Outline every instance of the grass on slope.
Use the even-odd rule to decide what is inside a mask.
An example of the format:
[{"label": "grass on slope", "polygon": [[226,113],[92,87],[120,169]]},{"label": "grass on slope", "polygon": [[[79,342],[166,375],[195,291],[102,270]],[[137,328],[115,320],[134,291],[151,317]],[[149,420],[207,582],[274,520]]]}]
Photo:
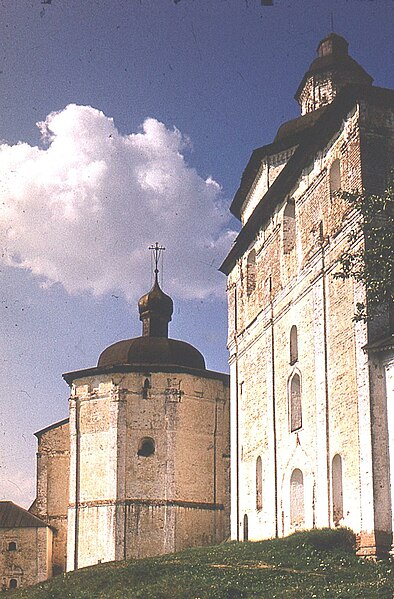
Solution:
[{"label": "grass on slope", "polygon": [[22,591],[12,593],[12,599],[217,599],[297,598],[392,599],[394,595],[394,568],[389,561],[373,562],[356,558],[353,548],[354,536],[348,529],[334,530],[325,529],[295,534],[285,539],[243,543],[233,542],[212,547],[191,549],[175,554],[140,560],[102,564],[64,575]]}]

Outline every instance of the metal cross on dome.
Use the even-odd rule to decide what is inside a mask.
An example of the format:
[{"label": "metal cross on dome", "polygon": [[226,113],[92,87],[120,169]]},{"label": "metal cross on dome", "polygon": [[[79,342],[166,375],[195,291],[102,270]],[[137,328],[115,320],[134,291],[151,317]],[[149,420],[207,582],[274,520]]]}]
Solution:
[{"label": "metal cross on dome", "polygon": [[153,258],[155,267],[154,272],[156,280],[157,278],[158,272],[159,272],[158,268],[158,264],[161,256],[162,256],[162,253],[166,248],[162,246],[161,247],[157,241],[154,245],[149,246],[149,250],[153,251]]}]

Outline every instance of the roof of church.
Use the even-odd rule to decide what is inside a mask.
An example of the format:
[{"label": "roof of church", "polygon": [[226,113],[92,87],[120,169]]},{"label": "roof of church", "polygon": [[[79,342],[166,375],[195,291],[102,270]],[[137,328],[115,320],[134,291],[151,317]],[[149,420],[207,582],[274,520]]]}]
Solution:
[{"label": "roof of church", "polygon": [[[266,157],[274,155],[298,145],[303,142],[311,130],[327,109],[327,104],[296,118],[286,122],[279,127],[273,143],[255,149],[242,176],[241,182],[230,207],[232,214],[239,219],[242,206],[259,170],[262,160]],[[314,75],[327,73],[339,83],[337,91],[348,86],[371,86],[373,79],[348,53],[348,43],[345,38],[335,33],[331,33],[320,42],[317,49],[318,56],[311,64],[300,84],[294,97],[299,102],[300,95],[308,78]]]},{"label": "roof of church", "polygon": [[348,53],[348,42],[341,36],[335,33],[331,33],[319,43],[317,50],[318,55],[311,64],[304,76],[298,87],[294,97],[298,101],[307,80],[312,76],[329,72],[341,74],[351,81],[359,83],[371,84],[373,79]]},{"label": "roof of church", "polygon": [[[260,201],[252,214],[241,230],[231,250],[219,268],[223,273],[229,274],[236,261],[246,250],[263,223],[269,218],[275,207],[292,189],[302,171],[313,158],[316,152],[323,148],[330,140],[335,132],[341,128],[343,118],[358,102],[362,100],[388,106],[394,106],[394,90],[370,86],[357,86],[351,85],[340,91],[333,101],[322,109],[314,111],[319,116],[316,120],[312,118],[300,133],[299,142],[294,152],[280,173]],[[268,148],[277,147],[275,142],[269,146],[265,146],[254,152],[246,168],[241,181],[241,185],[233,201],[232,212],[239,217],[239,211],[256,177],[261,161],[260,151],[268,153]],[[299,118],[304,119],[313,112]]]},{"label": "roof of church", "polygon": [[155,250],[155,260],[154,283],[152,288],[149,292],[142,296],[138,303],[139,314],[143,324],[142,336],[118,341],[108,347],[101,353],[96,367],[62,374],[64,378],[69,385],[75,380],[88,376],[116,372],[139,372],[147,370],[157,372],[192,372],[197,375],[221,380],[227,385],[229,375],[222,373],[206,370],[204,357],[195,347],[184,341],[168,338],[168,324],[171,319],[173,308],[173,300],[161,290],[158,280],[158,252],[163,249],[157,244],[150,249]]},{"label": "roof of church", "polygon": [[188,343],[182,341],[161,337],[142,336],[135,338],[119,341],[106,348],[99,357],[97,368],[108,367],[123,364],[136,364],[147,365],[154,364],[158,365],[163,364],[180,366],[199,369],[205,369],[205,361],[203,355],[194,347]]},{"label": "roof of church", "polygon": [[31,528],[48,527],[49,525],[23,508],[15,504],[11,501],[0,501],[0,528]]},{"label": "roof of church", "polygon": [[327,105],[298,117],[297,117],[282,124],[279,128],[272,144],[274,150],[281,144],[287,147],[298,144],[303,138],[307,130],[315,124],[326,110]]},{"label": "roof of church", "polygon": [[386,337],[381,338],[365,345],[363,348],[364,351],[369,351],[373,353],[376,353],[394,350],[394,333]]},{"label": "roof of church", "polygon": [[62,420],[52,424],[34,433],[34,435],[38,438],[40,437],[47,432],[54,429],[62,426],[69,423],[69,418],[66,418]]},{"label": "roof of church", "polygon": [[310,129],[320,118],[327,108],[327,105],[321,108],[286,122],[281,125],[278,130],[273,142],[256,149],[252,153],[251,157],[242,175],[241,182],[230,207],[231,213],[239,219],[242,206],[257,174],[262,161],[265,157],[274,155],[300,144],[307,135]]},{"label": "roof of church", "polygon": [[96,376],[106,374],[120,374],[133,372],[142,373],[162,373],[177,374],[181,373],[190,374],[207,379],[221,380],[225,386],[229,386],[229,374],[215,371],[187,366],[165,363],[153,364],[155,363],[135,363],[133,364],[116,364],[112,366],[99,366],[65,373],[62,375],[64,380],[70,385],[75,381],[87,377]]}]

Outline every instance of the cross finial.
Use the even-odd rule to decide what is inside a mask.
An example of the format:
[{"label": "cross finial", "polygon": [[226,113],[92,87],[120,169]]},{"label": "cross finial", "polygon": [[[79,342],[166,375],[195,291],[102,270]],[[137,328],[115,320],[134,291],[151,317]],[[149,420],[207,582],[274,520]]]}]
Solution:
[{"label": "cross finial", "polygon": [[149,246],[149,250],[153,250],[153,258],[155,267],[154,270],[155,279],[157,282],[158,278],[158,271],[159,273],[158,266],[159,260],[162,254],[162,253],[165,249],[164,247],[160,246],[158,242],[157,242],[153,245]]}]

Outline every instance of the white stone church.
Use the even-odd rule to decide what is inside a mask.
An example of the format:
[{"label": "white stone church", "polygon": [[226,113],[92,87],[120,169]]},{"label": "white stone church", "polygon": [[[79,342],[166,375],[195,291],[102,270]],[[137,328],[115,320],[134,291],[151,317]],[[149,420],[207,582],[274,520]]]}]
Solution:
[{"label": "white stone church", "polygon": [[[160,288],[156,273],[154,288],[139,301],[142,337],[119,341],[103,351],[95,367],[63,375],[70,388],[70,417],[38,432],[37,497],[28,512],[10,502],[0,502],[0,583],[5,589],[27,586],[61,572],[101,562],[173,552],[189,546],[218,543],[228,538],[231,488],[231,539],[253,540],[284,536],[303,528],[349,526],[357,534],[359,554],[376,556],[391,550],[393,541],[394,495],[394,348],[392,311],[367,324],[353,321],[357,303],[366,300],[361,283],[333,278],[357,216],[338,195],[338,190],[382,192],[394,161],[394,91],[372,86],[372,78],[349,54],[347,41],[332,33],[318,45],[318,55],[302,79],[295,96],[302,116],[281,125],[273,142],[253,151],[230,210],[242,222],[242,230],[220,269],[228,276],[230,377],[207,369],[202,354],[189,344],[168,338],[168,327],[172,314],[172,301]],[[231,437],[231,486],[229,481]]]},{"label": "white stone church", "polygon": [[28,511],[10,502],[0,502],[0,580],[4,589],[24,587],[46,579],[53,575],[103,562],[143,557],[175,552],[191,546],[217,544],[229,537],[229,475],[230,459],[229,436],[229,376],[206,369],[204,356],[188,342],[168,338],[168,327],[173,311],[173,301],[159,288],[157,262],[153,288],[140,299],[138,306],[143,336],[116,342],[101,352],[97,366],[63,375],[70,388],[69,417],[36,433],[38,441],[37,464],[37,497]]},{"label": "white stone church", "polygon": [[228,275],[229,335],[231,394],[231,522],[233,539],[260,539],[282,536],[303,528],[349,526],[357,535],[359,554],[377,555],[391,550],[394,508],[394,351],[392,310],[369,323],[353,321],[357,303],[365,302],[364,286],[351,279],[335,279],[340,254],[348,247],[348,236],[358,216],[336,192],[366,189],[370,194],[384,191],[394,160],[394,91],[372,86],[372,78],[349,55],[345,38],[332,33],[318,45],[318,55],[303,78],[295,94],[302,116],[281,125],[273,142],[253,151],[230,209],[242,224],[242,230],[220,270]]}]

